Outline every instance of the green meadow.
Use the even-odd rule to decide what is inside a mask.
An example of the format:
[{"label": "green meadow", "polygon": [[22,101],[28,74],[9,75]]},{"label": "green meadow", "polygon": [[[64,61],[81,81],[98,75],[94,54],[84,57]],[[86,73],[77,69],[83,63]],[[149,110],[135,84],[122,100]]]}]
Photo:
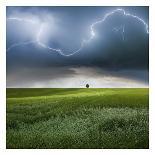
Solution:
[{"label": "green meadow", "polygon": [[92,148],[96,149],[101,148],[105,149],[120,148],[149,148],[149,88],[115,88],[113,89],[109,88],[97,89],[93,88],[85,89],[69,89],[41,88],[23,89],[7,88],[7,105],[6,112],[7,110],[6,123],[6,148],[45,148],[52,149],[63,148],[67,149],[72,148]]}]

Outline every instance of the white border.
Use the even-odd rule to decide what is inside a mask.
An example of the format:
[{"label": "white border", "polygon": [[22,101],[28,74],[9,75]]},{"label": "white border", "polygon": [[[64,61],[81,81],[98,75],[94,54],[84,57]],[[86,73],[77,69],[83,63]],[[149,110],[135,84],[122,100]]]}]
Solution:
[{"label": "white border", "polygon": [[5,53],[6,49],[6,23],[5,8],[4,3],[2,6],[0,2],[0,5],[0,36],[0,127],[1,125],[0,130],[0,149],[3,148],[5,148],[6,138],[6,120],[6,89],[6,51]]},{"label": "white border", "polygon": [[[153,144],[155,147],[155,124],[153,124],[153,122],[155,118],[155,98],[154,100],[155,92],[155,56],[154,46],[155,44],[155,16],[154,18],[155,12],[155,1],[153,0],[5,0],[1,0],[0,5],[0,102],[1,105],[0,110],[0,145],[1,151],[0,149],[0,154],[8,154],[12,155],[14,152],[16,155],[20,154],[27,155],[27,153],[32,154],[42,155],[43,153],[50,154],[52,153],[57,154],[66,154],[73,155],[71,154],[78,155],[80,153],[84,154],[89,153],[90,155],[95,154],[99,154],[122,155],[127,154],[125,155],[138,154],[145,155],[145,154],[149,155],[150,154],[155,154],[155,150],[153,148]],[[131,149],[104,149],[92,150],[94,149],[89,150],[85,149],[73,150],[70,149],[66,150],[53,150],[49,149],[29,150],[24,149],[12,150],[13,149],[7,150],[5,149],[6,145],[6,136],[5,138],[6,132],[6,116],[5,118],[6,112],[6,57],[6,32],[6,6],[150,6],[150,18],[149,22],[150,32],[150,44],[149,48],[150,60],[150,79],[149,77],[150,83],[150,149],[143,150],[143,149],[139,150]]]},{"label": "white border", "polygon": [[150,2],[150,0],[0,0],[5,2],[2,2],[6,5],[19,6],[101,6],[99,5],[104,6],[140,6],[145,5],[143,6],[148,6]]}]

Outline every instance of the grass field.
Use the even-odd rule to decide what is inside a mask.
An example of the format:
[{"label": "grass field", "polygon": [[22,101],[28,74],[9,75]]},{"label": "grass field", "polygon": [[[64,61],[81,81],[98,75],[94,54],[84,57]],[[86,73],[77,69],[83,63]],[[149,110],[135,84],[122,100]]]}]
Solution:
[{"label": "grass field", "polygon": [[7,88],[7,127],[6,142],[7,148],[149,148],[149,90],[144,88],[130,89],[64,89],[49,89],[45,88],[41,89],[15,89]]}]

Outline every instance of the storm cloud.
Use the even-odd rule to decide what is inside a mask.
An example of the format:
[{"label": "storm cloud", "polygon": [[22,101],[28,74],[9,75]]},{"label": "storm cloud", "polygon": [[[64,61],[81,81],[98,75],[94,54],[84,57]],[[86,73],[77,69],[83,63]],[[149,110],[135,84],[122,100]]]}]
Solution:
[{"label": "storm cloud", "polygon": [[[130,17],[124,17],[123,14],[118,12],[107,19],[106,22],[99,24],[95,27],[95,36],[80,52],[68,57],[63,56],[57,52],[41,47],[37,44],[34,43],[26,45],[16,46],[7,52],[7,87],[81,87],[88,82],[94,87],[148,87],[149,49],[149,34],[147,34],[145,26],[142,22]],[[149,16],[149,7],[7,7],[7,18],[11,18],[16,17],[36,21],[36,24],[32,24],[24,22],[12,21],[7,21],[7,49],[13,45],[13,44],[28,41],[35,40],[36,37],[39,30],[40,23],[47,23],[41,38],[43,43],[50,47],[63,49],[68,54],[76,49],[80,46],[82,39],[88,39],[90,36],[90,31],[89,26],[94,22],[102,18],[107,13],[118,8],[123,8],[127,13],[131,13],[141,18],[148,24]],[[122,37],[123,28],[125,29]]]}]

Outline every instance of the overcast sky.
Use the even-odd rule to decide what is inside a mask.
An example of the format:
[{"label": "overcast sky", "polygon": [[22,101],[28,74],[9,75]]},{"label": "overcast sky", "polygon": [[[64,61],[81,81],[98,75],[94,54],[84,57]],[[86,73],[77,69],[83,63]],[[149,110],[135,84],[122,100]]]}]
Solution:
[{"label": "overcast sky", "polygon": [[[7,7],[7,56],[7,87],[70,87],[85,87],[85,83],[89,83],[91,87],[148,87],[148,79],[149,35],[146,27],[149,23],[149,13],[148,7]],[[91,39],[91,32],[90,25],[102,19],[107,14],[119,8],[125,10],[125,13],[131,14],[133,16],[125,16],[122,11],[118,11],[107,17],[105,21],[95,25],[94,29],[95,36],[76,53],[74,54],[81,46],[82,41]],[[140,20],[132,17],[137,16]],[[61,52],[57,51],[61,48]]]}]

